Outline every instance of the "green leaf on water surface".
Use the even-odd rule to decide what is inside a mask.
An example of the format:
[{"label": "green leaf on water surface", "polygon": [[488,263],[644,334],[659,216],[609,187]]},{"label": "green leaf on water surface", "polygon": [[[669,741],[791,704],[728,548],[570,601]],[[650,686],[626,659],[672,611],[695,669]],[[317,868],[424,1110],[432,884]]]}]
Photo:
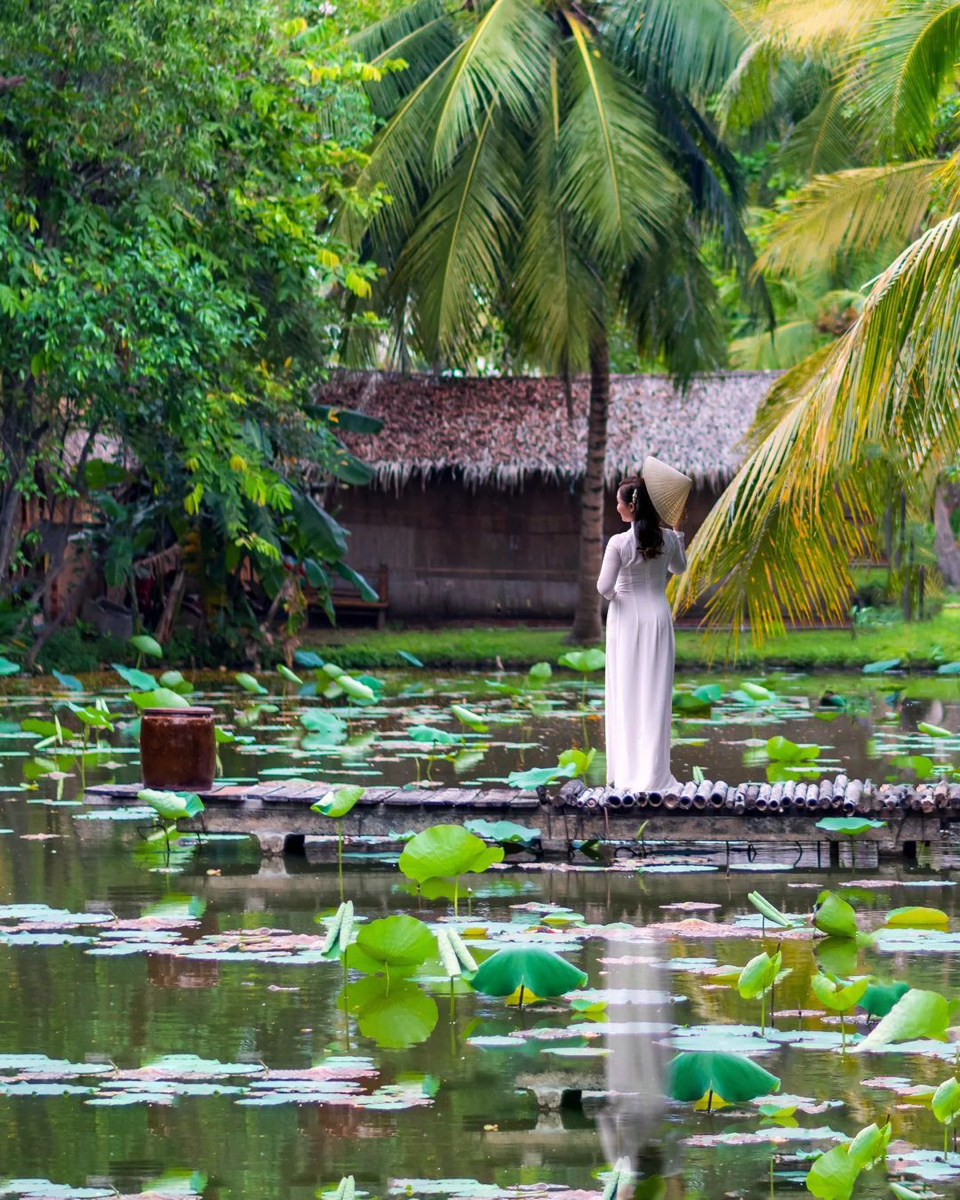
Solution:
[{"label": "green leaf on water surface", "polygon": [[872,829],[885,828],[887,822],[880,820],[875,820],[862,817],[826,817],[816,822],[816,827],[826,831],[840,833],[852,837]]},{"label": "green leaf on water surface", "polygon": [[404,650],[398,650],[397,652],[399,657],[410,666],[421,668],[425,665],[416,655]]},{"label": "green leaf on water surface", "polygon": [[3,656],[0,656],[0,677],[16,675],[21,670],[20,665]]},{"label": "green leaf on water surface", "polygon": [[887,915],[885,925],[892,927],[920,927],[941,926],[949,924],[949,916],[941,910],[929,907],[916,906],[898,908],[890,911]]},{"label": "green leaf on water surface", "polygon": [[313,651],[298,649],[294,652],[293,658],[294,662],[301,666],[311,669],[318,669],[324,667],[324,660]]},{"label": "green leaf on water surface", "polygon": [[931,1101],[931,1107],[934,1115],[939,1122],[947,1124],[953,1123],[960,1110],[960,1082],[954,1077],[950,1077],[938,1086]]},{"label": "green leaf on water surface", "polygon": [[383,1048],[403,1048],[419,1044],[426,1040],[436,1026],[439,1014],[435,1001],[412,982],[389,982],[384,979],[376,981],[382,985],[381,993],[368,1001],[357,1013],[358,1027],[362,1035],[371,1039]]},{"label": "green leaf on water surface", "polygon": [[822,932],[831,936],[853,938],[857,933],[856,915],[852,906],[832,891],[824,890],[817,898],[813,912],[813,922],[815,927]]},{"label": "green leaf on water surface", "polygon": [[928,1191],[920,1192],[914,1190],[896,1182],[888,1180],[888,1184],[894,1196],[899,1200],[930,1200],[942,1194]]},{"label": "green leaf on water surface", "polygon": [[960,674],[960,662],[955,661],[954,661],[939,665],[936,673],[942,675],[955,675]]},{"label": "green leaf on water surface", "polygon": [[436,937],[424,923],[406,914],[400,914],[378,919],[362,926],[358,932],[357,944],[368,958],[381,965],[381,969],[395,967],[403,969],[419,965],[437,953]]},{"label": "green leaf on water surface", "polygon": [[846,1012],[861,1001],[869,985],[869,979],[857,980],[847,984],[829,978],[824,974],[819,972],[811,978],[811,988],[819,1001],[828,1010],[838,1012]]},{"label": "green leaf on water surface", "polygon": [[493,822],[478,818],[465,822],[464,828],[482,838],[499,843],[514,843],[528,846],[540,841],[542,835],[539,829],[531,829],[514,822],[504,820]]},{"label": "green leaf on water surface", "polygon": [[928,1038],[940,1041],[946,1041],[950,1015],[949,1004],[943,996],[936,992],[917,989],[910,989],[900,998],[878,1024],[855,1048],[856,1053],[879,1048],[892,1043]]},{"label": "green leaf on water surface", "polygon": [[67,703],[70,709],[86,727],[101,728],[112,731],[114,727],[110,715],[101,709],[91,706],[85,707],[71,703]]},{"label": "green leaf on water surface", "polygon": [[487,732],[489,727],[485,722],[484,718],[463,706],[459,704],[452,704],[449,709],[457,718],[460,722],[477,732]]},{"label": "green leaf on water surface", "polygon": [[859,1003],[859,1007],[865,1011],[870,1017],[878,1018],[886,1016],[903,995],[909,991],[909,984],[902,981],[895,981],[889,984],[870,984],[866,990],[863,997]]},{"label": "green leaf on water surface", "polygon": [[141,654],[156,658],[162,658],[163,654],[163,650],[159,643],[151,636],[144,634],[140,634],[134,636],[129,639],[129,644]]},{"label": "green leaf on water surface", "polygon": [[468,873],[481,873],[494,863],[503,862],[504,852],[501,846],[489,847],[481,840],[460,825],[440,824],[418,833],[404,848],[399,860],[400,869],[406,877],[420,884],[429,879],[452,878]]},{"label": "green leaf on water surface", "polygon": [[758,892],[754,891],[748,894],[748,899],[753,906],[765,919],[778,926],[785,928],[794,928],[803,923],[791,919],[769,902]]},{"label": "green leaf on water surface", "polygon": [[925,722],[921,722],[917,724],[919,731],[931,737],[947,738],[959,736],[957,734],[943,727]]},{"label": "green leaf on water surface", "polygon": [[723,693],[720,684],[709,684],[698,687],[692,691],[685,691],[681,689],[674,689],[672,695],[672,708],[679,712],[691,712],[709,710],[713,704],[720,701]]},{"label": "green leaf on water surface", "polygon": [[869,674],[877,674],[886,672],[900,666],[901,662],[901,658],[892,658],[894,659],[880,660],[866,664],[862,668],[862,673]]},{"label": "green leaf on water surface", "polygon": [[356,1187],[354,1175],[350,1175],[342,1178],[337,1188],[332,1194],[332,1200],[355,1200],[356,1194]]},{"label": "green leaf on water surface", "polygon": [[925,755],[904,755],[893,758],[893,764],[901,768],[914,771],[919,781],[929,779],[934,773],[936,768],[932,759]]},{"label": "green leaf on water surface", "polygon": [[463,735],[453,733],[437,728],[419,724],[404,731],[407,738],[416,742],[433,745],[461,745],[466,743]]},{"label": "green leaf on water surface", "polygon": [[576,748],[571,748],[564,751],[558,756],[558,766],[563,767],[572,766],[574,769],[571,777],[578,777],[584,775],[596,756],[596,748],[591,747],[588,753]]},{"label": "green leaf on water surface", "polygon": [[677,1101],[696,1103],[710,1092],[728,1103],[742,1103],[780,1090],[781,1080],[744,1056],[723,1052],[685,1052],[672,1059],[667,1068],[666,1094]]},{"label": "green leaf on water surface", "polygon": [[775,761],[786,762],[798,762],[810,760],[817,758],[821,752],[821,747],[816,744],[798,744],[785,737],[778,735],[768,739],[766,747],[769,757]]},{"label": "green leaf on water surface", "polygon": [[541,661],[532,665],[528,671],[527,676],[530,686],[537,687],[542,687],[553,675],[551,664],[545,661]]},{"label": "green leaf on water surface", "polygon": [[142,789],[137,794],[138,800],[151,806],[163,820],[174,821],[183,817],[193,817],[204,810],[204,805],[196,793],[178,792],[155,789]]},{"label": "green leaf on water surface", "polygon": [[507,776],[507,785],[524,790],[532,789],[540,785],[544,785],[559,777],[570,777],[576,775],[576,767],[574,763],[570,762],[550,767],[531,768],[521,771],[513,771]]},{"label": "green leaf on water surface", "polygon": [[159,687],[149,691],[133,693],[129,694],[129,698],[138,709],[165,708],[185,708],[190,707],[190,702],[183,696],[167,688]]},{"label": "green leaf on water surface", "polygon": [[605,668],[605,654],[603,650],[598,648],[566,652],[558,658],[558,664],[582,673],[590,673]]},{"label": "green leaf on water surface", "polygon": [[63,673],[55,669],[51,672],[62,686],[73,692],[81,692],[85,689],[83,683],[73,675]]},{"label": "green leaf on water surface", "polygon": [[782,953],[778,951],[772,956],[763,951],[750,960],[742,969],[738,978],[737,985],[740,996],[745,999],[753,999],[765,993],[775,981],[782,964]]},{"label": "green leaf on water surface", "polygon": [[349,813],[364,793],[365,788],[355,785],[340,787],[332,791],[320,800],[311,805],[311,810],[329,818],[340,819]]},{"label": "green leaf on water surface", "polygon": [[152,675],[137,668],[127,667],[117,663],[112,663],[111,667],[130,686],[139,690],[152,690],[156,685],[157,681]]},{"label": "green leaf on water surface", "polygon": [[242,689],[251,694],[267,694],[268,689],[262,686],[252,674],[245,672],[240,672],[235,674],[235,679]]},{"label": "green leaf on water surface", "polygon": [[521,987],[539,997],[557,997],[588,983],[588,975],[557,955],[538,946],[501,949],[482,963],[471,981],[472,987],[482,994],[501,997],[510,996]]},{"label": "green leaf on water surface", "polygon": [[304,728],[313,733],[320,734],[328,744],[335,745],[344,741],[347,737],[348,729],[346,722],[337,715],[327,710],[314,708],[303,710],[300,714],[300,721]]}]

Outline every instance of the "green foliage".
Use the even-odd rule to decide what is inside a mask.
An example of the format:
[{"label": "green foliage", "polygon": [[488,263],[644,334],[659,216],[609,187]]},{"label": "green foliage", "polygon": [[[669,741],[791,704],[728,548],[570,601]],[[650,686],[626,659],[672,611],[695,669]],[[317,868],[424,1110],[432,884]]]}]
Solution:
[{"label": "green foliage", "polygon": [[[424,923],[406,914],[400,914],[376,920],[361,926],[355,943],[366,958],[377,964],[377,969],[388,973],[392,970],[406,974],[421,964],[437,951],[436,938]],[[358,970],[358,961],[355,957],[349,964]]]},{"label": "green foliage", "polygon": [[181,818],[195,816],[204,810],[204,806],[197,793],[186,793],[153,789],[142,789],[137,794],[137,799],[153,808],[163,821],[175,821]]},{"label": "green foliage", "polygon": [[546,998],[560,996],[574,989],[585,986],[588,978],[585,973],[552,952],[539,947],[517,947],[498,951],[482,963],[471,979],[471,985],[475,990],[487,995],[502,997],[509,996],[521,988],[535,996]]},{"label": "green foliage", "polygon": [[889,1121],[881,1128],[874,1124],[860,1131],[851,1142],[833,1148],[819,1157],[808,1172],[805,1182],[808,1190],[819,1200],[849,1200],[860,1173],[885,1156],[886,1148],[891,1136],[892,1127]]},{"label": "green foliage", "polygon": [[685,1102],[697,1102],[709,1093],[729,1103],[747,1102],[759,1096],[779,1091],[780,1080],[745,1056],[721,1052],[692,1052],[678,1055],[668,1064],[665,1092],[673,1099]]},{"label": "green foliage", "polygon": [[818,896],[814,906],[813,917],[814,926],[821,932],[830,936],[852,938],[856,937],[857,932],[856,915],[851,905],[835,893],[825,889]]},{"label": "green foliage", "polygon": [[404,848],[399,861],[400,869],[407,878],[421,884],[430,879],[458,877],[463,874],[484,872],[491,864],[503,861],[504,853],[501,847],[487,847],[484,842],[461,826],[440,824],[418,833]]},{"label": "green foliage", "polygon": [[949,1023],[950,1010],[947,1000],[937,992],[911,988],[899,999],[877,1025],[856,1047],[857,1053],[876,1049],[892,1043],[928,1038],[944,1041]]}]

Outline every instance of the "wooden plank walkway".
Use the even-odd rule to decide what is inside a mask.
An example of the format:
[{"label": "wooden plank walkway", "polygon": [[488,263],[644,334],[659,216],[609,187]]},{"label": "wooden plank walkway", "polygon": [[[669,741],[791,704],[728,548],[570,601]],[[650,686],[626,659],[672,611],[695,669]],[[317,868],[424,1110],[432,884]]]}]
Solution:
[{"label": "wooden plank walkway", "polygon": [[[369,788],[341,823],[344,835],[387,839],[400,832],[421,830],[443,821],[462,823],[472,819],[508,820],[540,832],[543,853],[569,853],[572,842],[592,840],[636,842],[641,822],[645,841],[770,844],[830,843],[829,861],[837,863],[842,835],[815,828],[822,816],[868,815],[887,824],[859,835],[858,839],[877,843],[877,852],[915,856],[917,845],[939,840],[954,822],[960,822],[960,785],[945,783],[894,787],[840,777],[807,783],[729,785],[705,781],[684,783],[674,794],[622,795],[610,789],[580,789],[574,784],[535,793],[505,788]],[[265,855],[275,855],[303,845],[303,837],[334,834],[336,823],[309,808],[337,786],[306,779],[248,784],[220,784],[201,794],[206,811],[180,828],[217,833],[245,833],[257,838]],[[86,790],[87,803],[132,803],[142,785],[93,785]]]}]

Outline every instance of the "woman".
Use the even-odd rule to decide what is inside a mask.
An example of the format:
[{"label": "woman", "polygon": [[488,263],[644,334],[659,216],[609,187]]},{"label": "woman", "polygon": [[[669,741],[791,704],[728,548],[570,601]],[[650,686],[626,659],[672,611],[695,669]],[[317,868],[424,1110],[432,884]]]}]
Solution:
[{"label": "woman", "polygon": [[675,647],[672,614],[664,593],[669,572],[680,574],[686,566],[683,534],[674,528],[661,528],[661,519],[669,526],[680,524],[692,480],[650,456],[644,462],[641,476],[625,479],[617,489],[617,512],[632,527],[608,540],[597,589],[610,602],[607,615],[605,703],[607,783],[622,791],[645,792],[663,791],[678,785],[670,769],[671,713]]}]

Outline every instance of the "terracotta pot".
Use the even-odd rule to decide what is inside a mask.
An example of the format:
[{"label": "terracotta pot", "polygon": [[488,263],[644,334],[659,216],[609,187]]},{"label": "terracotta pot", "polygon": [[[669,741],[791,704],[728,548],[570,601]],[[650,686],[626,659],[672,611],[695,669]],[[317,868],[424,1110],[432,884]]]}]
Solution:
[{"label": "terracotta pot", "polygon": [[140,747],[143,784],[147,787],[177,790],[207,791],[213,786],[216,764],[216,747],[213,709],[206,707],[154,708],[144,710],[141,716]]}]

